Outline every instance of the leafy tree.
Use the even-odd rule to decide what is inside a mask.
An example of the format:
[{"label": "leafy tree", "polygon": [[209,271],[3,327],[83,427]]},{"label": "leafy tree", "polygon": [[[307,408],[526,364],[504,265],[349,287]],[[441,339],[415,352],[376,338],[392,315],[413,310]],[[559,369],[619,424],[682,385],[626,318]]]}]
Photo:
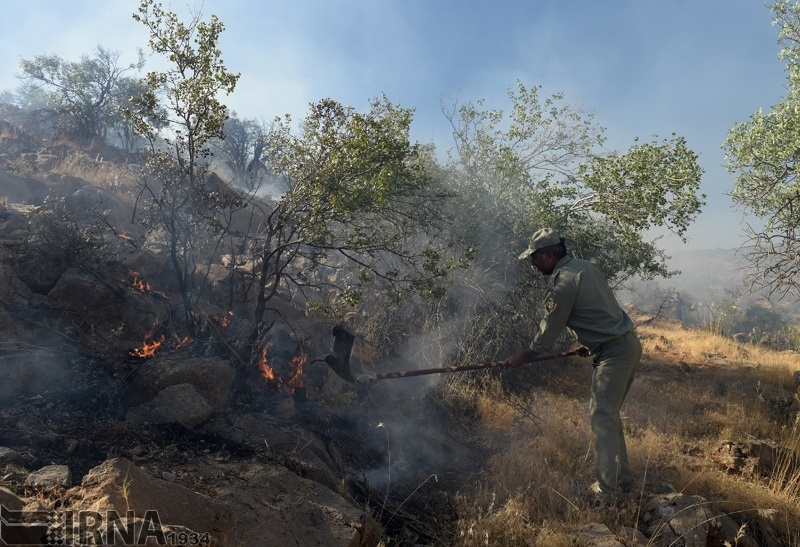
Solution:
[{"label": "leafy tree", "polygon": [[[453,129],[455,148],[451,153],[448,171],[451,186],[458,195],[456,209],[461,211],[456,230],[463,235],[463,244],[480,248],[472,268],[465,274],[464,287],[471,287],[463,301],[473,303],[473,330],[463,336],[471,345],[486,344],[465,358],[490,358],[513,350],[529,336],[538,321],[537,300],[544,290],[540,277],[532,275],[528,264],[509,267],[509,260],[525,247],[532,232],[542,226],[552,226],[565,237],[572,254],[595,261],[617,284],[634,275],[649,279],[657,275],[669,275],[663,252],[646,239],[648,229],[663,225],[681,236],[704,203],[704,196],[698,193],[701,173],[696,156],[680,137],[659,141],[656,136],[648,143],[636,142],[626,153],[598,153],[604,143],[604,128],[595,123],[593,115],[568,102],[560,92],[542,99],[539,87],[527,87],[520,83],[509,91],[509,111],[485,109],[483,101],[455,104],[445,112]],[[519,309],[532,310],[521,315]]]},{"label": "leafy tree", "polygon": [[[143,0],[134,19],[146,25],[150,32],[149,45],[153,52],[164,55],[171,64],[169,69],[147,73],[145,80],[147,91],[134,99],[126,113],[137,133],[147,138],[150,143],[150,152],[140,187],[141,216],[152,233],[164,233],[177,285],[181,295],[186,323],[191,334],[195,336],[198,318],[193,312],[197,295],[195,280],[199,258],[208,245],[217,246],[229,223],[231,211],[242,207],[241,198],[216,180],[208,177],[204,160],[209,154],[208,144],[211,139],[221,137],[227,114],[226,108],[216,97],[221,93],[232,93],[239,76],[226,70],[217,45],[224,26],[213,14],[209,22],[202,22],[199,14],[194,14],[188,26],[181,22],[175,13],[166,11],[152,0]],[[163,143],[167,144],[165,150],[158,147]]]},{"label": "leafy tree", "polygon": [[641,275],[647,277],[668,274],[662,252],[644,240],[648,229],[664,226],[681,236],[704,204],[705,196],[698,194],[701,171],[696,156],[679,136],[660,142],[655,136],[649,144],[637,141],[626,153],[599,154],[594,150],[604,143],[603,128],[594,123],[594,115],[569,104],[560,93],[541,101],[538,87],[528,88],[519,82],[516,89],[509,92],[511,108],[506,120],[505,112],[479,110],[482,103],[462,105],[449,114],[454,130],[457,156],[453,166],[459,186],[483,192],[497,210],[491,210],[491,216],[515,220],[506,227],[506,241],[514,241],[518,249],[537,226],[550,225],[564,233],[578,254],[600,261],[608,276]]},{"label": "leafy tree", "polygon": [[774,15],[774,23],[779,29],[780,58],[786,62],[788,75],[787,96],[767,112],[759,108],[747,121],[737,123],[732,126],[723,145],[726,151],[728,171],[737,175],[731,199],[746,213],[754,215],[762,221],[761,227],[747,226],[744,256],[755,266],[755,273],[749,276],[752,290],[765,289],[770,296],[800,295],[800,263],[796,260],[800,250],[798,231],[800,224],[800,184],[797,178],[796,163],[800,155],[800,4],[781,0],[770,5]]},{"label": "leafy tree", "polygon": [[24,83],[20,94],[29,98],[28,102],[35,106],[45,115],[55,117],[56,130],[59,134],[86,144],[105,139],[110,128],[117,128],[124,123],[119,110],[126,105],[132,87],[136,87],[136,80],[124,74],[140,70],[144,65],[144,57],[140,50],[138,62],[122,67],[119,62],[120,53],[98,46],[93,57],[83,56],[79,62],[67,61],[54,54],[37,56],[32,59],[23,59],[20,64]]},{"label": "leafy tree", "polygon": [[289,117],[277,121],[270,136],[267,160],[284,184],[279,202],[268,211],[256,241],[259,257],[256,320],[261,325],[269,301],[276,296],[283,296],[309,305],[317,311],[340,316],[370,295],[384,302],[396,304],[412,293],[435,297],[442,296],[447,270],[458,265],[458,261],[447,262],[444,252],[445,242],[437,242],[438,225],[443,219],[440,207],[445,197],[429,174],[430,159],[419,146],[412,144],[408,138],[413,111],[395,106],[384,97],[373,101],[369,112],[361,113],[330,99],[314,103],[296,134]]}]

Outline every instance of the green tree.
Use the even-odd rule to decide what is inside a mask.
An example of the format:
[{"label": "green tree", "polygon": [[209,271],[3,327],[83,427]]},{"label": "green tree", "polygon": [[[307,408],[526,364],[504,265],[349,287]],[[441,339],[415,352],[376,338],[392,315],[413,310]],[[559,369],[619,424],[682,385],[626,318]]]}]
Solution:
[{"label": "green tree", "polygon": [[737,176],[731,199],[747,214],[751,214],[760,219],[760,226],[747,225],[746,229],[747,243],[743,245],[744,255],[754,267],[755,273],[749,276],[752,290],[766,290],[771,296],[782,297],[788,294],[800,295],[800,264],[796,259],[800,251],[798,232],[800,225],[800,185],[797,178],[796,163],[800,155],[800,4],[781,0],[769,6],[775,16],[773,22],[778,28],[779,58],[786,62],[788,77],[786,97],[769,111],[758,110],[746,121],[735,123],[729,131],[723,146],[726,152],[728,171]]},{"label": "green tree", "polygon": [[518,82],[516,89],[508,91],[511,105],[508,115],[500,110],[481,110],[482,101],[454,108],[449,115],[456,143],[455,178],[459,187],[469,192],[482,192],[486,197],[478,203],[491,205],[491,216],[504,219],[507,240],[520,247],[536,226],[551,225],[564,233],[579,254],[602,262],[608,276],[640,275],[646,277],[668,274],[663,255],[656,247],[646,241],[647,229],[664,226],[681,236],[704,204],[705,196],[698,193],[702,172],[696,157],[680,136],[660,142],[656,136],[648,143],[635,142],[626,153],[599,153],[595,151],[604,143],[604,128],[594,123],[594,115],[569,104],[560,92],[542,101],[537,87],[529,88]]},{"label": "green tree", "polygon": [[98,46],[93,57],[83,56],[79,62],[67,61],[54,54],[37,56],[32,59],[24,59],[20,62],[23,84],[20,95],[32,98],[32,104],[44,115],[54,117],[58,134],[89,145],[96,140],[105,141],[109,128],[117,128],[125,122],[119,112],[127,103],[131,89],[136,85],[136,79],[125,74],[140,70],[144,65],[144,57],[140,50],[138,62],[125,66],[119,64],[120,53]]},{"label": "green tree", "polygon": [[133,18],[148,27],[150,34],[149,45],[153,52],[164,56],[171,65],[166,70],[149,72],[145,79],[147,90],[140,96],[132,99],[130,108],[126,112],[137,134],[146,137],[150,143],[150,151],[143,176],[140,182],[139,205],[140,216],[153,234],[164,234],[176,281],[181,296],[186,324],[190,333],[195,337],[198,320],[194,308],[198,295],[195,276],[201,256],[207,256],[208,246],[217,246],[224,234],[231,211],[243,206],[240,197],[215,179],[208,177],[206,159],[209,154],[209,140],[221,137],[228,110],[216,97],[233,91],[240,75],[227,71],[217,45],[224,26],[213,14],[208,22],[201,21],[201,14],[194,14],[188,25],[181,22],[176,14],[165,10],[152,0],[144,0]]},{"label": "green tree", "polygon": [[509,104],[507,111],[486,109],[483,101],[455,104],[445,112],[453,129],[455,147],[447,167],[451,187],[457,195],[455,209],[460,211],[456,229],[463,237],[462,245],[479,248],[473,266],[463,280],[468,294],[462,301],[472,303],[473,310],[459,309],[459,313],[474,314],[464,338],[470,344],[486,344],[463,357],[478,359],[493,358],[518,348],[519,341],[527,339],[538,321],[538,298],[545,290],[541,280],[527,264],[509,266],[509,260],[525,247],[532,231],[545,225],[557,229],[566,239],[572,254],[595,261],[617,284],[635,275],[647,279],[669,275],[663,252],[647,239],[648,229],[663,225],[681,236],[704,204],[704,196],[698,193],[701,173],[696,156],[678,136],[660,142],[657,137],[646,143],[636,141],[626,153],[600,152],[605,141],[603,128],[595,122],[594,115],[567,101],[561,92],[542,98],[539,87],[528,87],[519,82],[508,92]]},{"label": "green tree", "polygon": [[444,252],[446,242],[438,242],[438,224],[443,221],[441,205],[446,196],[440,192],[429,174],[430,159],[420,147],[411,143],[409,137],[412,111],[395,106],[384,97],[373,101],[368,112],[362,113],[328,98],[314,104],[296,132],[289,117],[277,121],[269,139],[267,161],[283,182],[283,191],[277,204],[268,210],[257,239],[258,269],[253,273],[257,276],[256,322],[263,327],[268,302],[277,295],[308,305],[317,311],[340,316],[364,300],[367,294],[388,304],[396,304],[412,293],[433,297],[442,296],[447,272],[457,261],[447,262]]}]

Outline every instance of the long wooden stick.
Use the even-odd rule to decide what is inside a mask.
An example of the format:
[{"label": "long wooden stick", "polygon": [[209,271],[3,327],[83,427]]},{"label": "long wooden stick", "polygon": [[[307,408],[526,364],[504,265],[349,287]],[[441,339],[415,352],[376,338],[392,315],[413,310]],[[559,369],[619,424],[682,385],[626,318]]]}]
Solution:
[{"label": "long wooden stick", "polygon": [[[403,371],[380,373],[371,373],[357,374],[355,379],[359,382],[371,382],[386,379],[400,378],[433,374],[444,373],[493,368],[498,367],[503,365],[504,361],[496,361],[485,363],[453,366]],[[529,363],[550,360],[581,354],[586,355],[584,348],[580,348],[574,350],[562,352],[557,354],[538,356],[527,362]]]}]

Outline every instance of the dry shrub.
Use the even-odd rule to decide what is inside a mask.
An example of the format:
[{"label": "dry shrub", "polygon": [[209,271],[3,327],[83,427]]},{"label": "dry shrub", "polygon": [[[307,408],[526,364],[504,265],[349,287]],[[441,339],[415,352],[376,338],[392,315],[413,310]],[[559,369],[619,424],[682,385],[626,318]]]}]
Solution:
[{"label": "dry shrub", "polygon": [[711,360],[723,360],[735,365],[746,365],[752,367],[751,371],[755,378],[770,384],[787,389],[793,389],[792,371],[800,370],[800,353],[792,351],[775,351],[759,345],[737,342],[731,338],[698,330],[693,330],[676,323],[664,322],[638,326],[637,331],[643,343],[644,353],[649,356],[681,359],[689,363],[704,362]]},{"label": "dry shrub", "polygon": [[81,152],[71,152],[59,157],[57,163],[49,170],[55,173],[75,177],[83,180],[89,184],[97,186],[116,192],[121,198],[125,197],[127,191],[133,190],[134,185],[134,178],[126,164],[122,164],[115,161],[107,161],[99,154],[92,158]]},{"label": "dry shrub", "polygon": [[[588,390],[566,389],[552,382],[539,382],[540,388],[524,399],[527,408],[510,404],[495,384],[475,383],[460,393],[464,404],[471,400],[474,418],[482,425],[507,434],[508,444],[489,461],[481,487],[475,492],[462,495],[459,505],[459,539],[466,545],[568,545],[568,529],[590,521],[602,522],[615,532],[624,527],[636,528],[645,514],[644,504],[662,484],[669,484],[680,491],[704,497],[720,511],[726,513],[761,545],[800,546],[800,428],[779,423],[759,399],[740,386],[761,382],[783,387],[791,384],[791,370],[800,370],[800,355],[743,344],[707,332],[693,331],[676,324],[645,325],[639,329],[645,350],[642,367],[623,409],[629,458],[635,475],[634,495],[620,511],[602,512],[589,508],[585,488],[593,481],[592,442],[588,418]],[[783,448],[771,476],[729,475],[712,457],[725,440],[775,440]],[[571,367],[541,367],[541,373],[562,374],[566,386],[587,381],[587,373],[578,365]],[[519,422],[525,413],[537,419]]]},{"label": "dry shrub", "polygon": [[530,518],[531,500],[522,494],[518,494],[499,504],[495,495],[485,491],[474,497],[458,496],[459,512],[463,515],[458,524],[458,545],[465,547],[481,546],[516,547],[522,546],[543,547],[570,547],[575,544],[564,522],[544,522],[538,525]]},{"label": "dry shrub", "polygon": [[514,425],[520,421],[521,413],[525,403],[521,402],[521,397],[505,393],[500,382],[496,379],[486,374],[458,374],[446,377],[444,382],[439,386],[440,392],[439,396],[444,404],[451,409],[456,416],[471,423],[476,422],[480,423],[483,428],[511,432]]}]

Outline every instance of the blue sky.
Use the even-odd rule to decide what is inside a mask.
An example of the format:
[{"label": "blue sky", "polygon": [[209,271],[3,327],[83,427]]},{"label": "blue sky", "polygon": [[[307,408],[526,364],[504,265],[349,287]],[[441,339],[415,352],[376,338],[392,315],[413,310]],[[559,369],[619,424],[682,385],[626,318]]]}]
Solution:
[{"label": "blue sky", "polygon": [[[607,128],[607,148],[623,151],[638,137],[681,135],[698,154],[705,173],[702,191],[708,195],[708,205],[688,234],[687,245],[671,237],[660,242],[669,251],[739,247],[742,242],[741,213],[733,210],[726,194],[732,189],[733,177],[726,172],[721,144],[733,122],[746,120],[758,107],[768,109],[784,96],[785,72],[777,57],[777,29],[771,25],[771,12],[760,0],[571,0],[481,0],[218,0],[161,2],[187,20],[189,7],[205,16],[215,13],[227,27],[220,44],[227,67],[242,74],[238,87],[226,103],[242,117],[268,119],[288,113],[302,118],[310,102],[326,97],[362,109],[372,97],[385,93],[393,102],[416,109],[413,129],[416,140],[436,142],[440,148],[450,146],[448,128],[440,107],[442,100],[485,98],[487,107],[505,108],[506,91],[518,80],[528,86],[541,85],[544,95],[564,91],[568,100],[596,113],[596,121]],[[2,0],[3,20],[0,36],[0,91],[16,89],[19,60],[50,52],[75,61],[99,45],[122,52],[122,61],[133,62],[137,46],[147,50],[147,30],[131,18],[138,0]]]}]

